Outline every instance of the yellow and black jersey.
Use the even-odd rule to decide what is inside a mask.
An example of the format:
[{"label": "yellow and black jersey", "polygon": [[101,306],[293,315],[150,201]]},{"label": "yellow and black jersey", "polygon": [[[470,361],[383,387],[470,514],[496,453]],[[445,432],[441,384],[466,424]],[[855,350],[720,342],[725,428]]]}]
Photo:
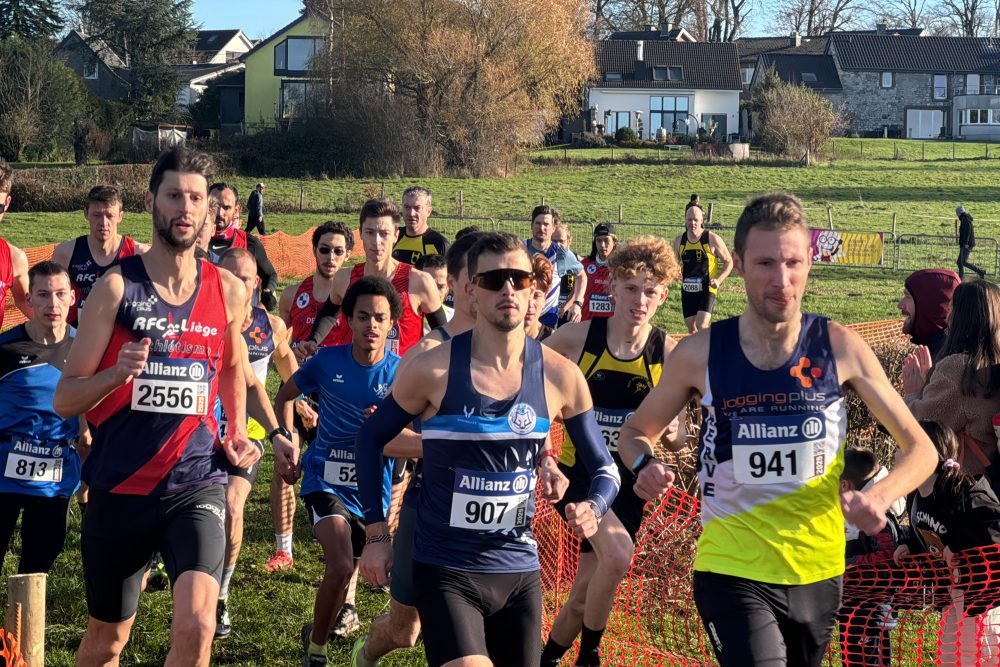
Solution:
[{"label": "yellow and black jersey", "polygon": [[[639,406],[659,380],[663,365],[666,334],[660,328],[652,327],[642,352],[633,359],[622,360],[613,356],[607,346],[607,318],[591,319],[586,340],[578,363],[587,381],[593,399],[595,417],[609,450],[618,464],[623,465],[616,447],[621,428],[625,421]],[[573,468],[576,463],[576,451],[567,433],[559,462]]]},{"label": "yellow and black jersey", "polygon": [[392,257],[400,262],[413,265],[423,256],[436,254],[445,255],[449,244],[443,235],[432,229],[428,229],[424,234],[417,236],[407,236],[405,226],[399,229],[397,240],[393,248]]},{"label": "yellow and black jersey", "polygon": [[717,276],[717,259],[711,250],[709,231],[705,230],[696,242],[690,241],[686,232],[681,235],[679,251],[682,268],[683,292],[700,292],[706,290],[711,293],[716,293],[717,289],[710,286],[710,279]]}]

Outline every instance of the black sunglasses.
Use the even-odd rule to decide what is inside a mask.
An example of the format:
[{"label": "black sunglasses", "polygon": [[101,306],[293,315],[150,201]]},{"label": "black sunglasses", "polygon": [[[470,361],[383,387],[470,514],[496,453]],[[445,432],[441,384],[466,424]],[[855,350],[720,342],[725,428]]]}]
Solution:
[{"label": "black sunglasses", "polygon": [[531,287],[533,280],[533,275],[531,272],[517,269],[496,269],[494,270],[477,273],[474,279],[474,283],[481,288],[491,291],[500,291],[509,282],[515,290],[519,291]]},{"label": "black sunglasses", "polygon": [[342,256],[346,254],[346,249],[338,247],[334,248],[322,247],[318,247],[317,252],[321,255],[326,255],[332,252],[336,256]]}]

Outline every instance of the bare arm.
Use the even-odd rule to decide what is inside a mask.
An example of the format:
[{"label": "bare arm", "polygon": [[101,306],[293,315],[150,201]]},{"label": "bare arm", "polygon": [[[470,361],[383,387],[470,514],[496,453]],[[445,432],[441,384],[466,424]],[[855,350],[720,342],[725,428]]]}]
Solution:
[{"label": "bare arm", "polygon": [[410,273],[410,291],[411,299],[415,297],[418,303],[415,305],[418,314],[428,315],[436,312],[441,308],[442,304],[439,291],[431,276],[425,272],[414,269]]},{"label": "bare arm", "polygon": [[291,317],[291,309],[294,303],[295,295],[298,289],[298,285],[293,284],[283,289],[279,298],[279,304],[278,309],[280,318],[288,328],[292,326]]},{"label": "bare arm", "polygon": [[247,388],[242,359],[245,355],[242,336],[240,329],[245,317],[246,292],[243,284],[230,273],[226,271],[220,271],[226,305],[228,323],[224,333],[224,352],[219,371],[219,396],[228,419],[229,425],[223,447],[229,460],[238,467],[250,467],[259,457],[259,451],[250,444],[247,434],[246,402]]},{"label": "bare arm", "polygon": [[574,363],[579,359],[589,331],[590,321],[577,323],[568,323],[558,328],[547,338],[543,341],[543,345],[550,348],[568,360]]},{"label": "bare arm", "polygon": [[56,246],[51,257],[51,261],[55,262],[67,269],[72,256],[72,252],[75,245],[75,241],[65,241]]},{"label": "bare arm", "polygon": [[24,251],[12,245],[10,247],[13,270],[13,281],[11,288],[15,304],[27,318],[31,318],[33,314],[33,310],[26,299],[29,292],[28,272],[29,268],[27,257]]},{"label": "bare arm", "polygon": [[714,278],[715,282],[715,286],[717,289],[730,274],[733,268],[733,261],[732,256],[724,240],[717,234],[710,232],[709,236],[710,246],[717,259],[718,275]]},{"label": "bare arm", "polygon": [[272,327],[275,344],[275,348],[272,359],[282,381],[287,381],[298,369],[298,363],[289,344],[289,331],[281,319],[272,315],[268,315]]}]

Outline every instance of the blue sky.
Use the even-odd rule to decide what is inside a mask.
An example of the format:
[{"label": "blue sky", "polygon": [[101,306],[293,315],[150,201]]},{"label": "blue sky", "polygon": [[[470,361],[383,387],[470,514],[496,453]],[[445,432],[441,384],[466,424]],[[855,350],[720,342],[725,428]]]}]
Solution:
[{"label": "blue sky", "polygon": [[237,2],[230,0],[195,0],[193,4],[194,20],[202,25],[202,29],[242,29],[246,35],[252,39],[262,39],[267,37],[289,23],[297,17],[302,7],[302,0],[241,0]]}]

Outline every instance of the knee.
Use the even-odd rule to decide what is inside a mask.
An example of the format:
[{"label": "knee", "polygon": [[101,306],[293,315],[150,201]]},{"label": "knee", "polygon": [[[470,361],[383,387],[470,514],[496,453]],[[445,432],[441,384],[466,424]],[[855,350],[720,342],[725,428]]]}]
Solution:
[{"label": "knee", "polygon": [[354,569],[353,560],[345,559],[328,558],[325,568],[324,579],[332,583],[346,587],[350,582]]},{"label": "knee", "polygon": [[244,506],[245,502],[237,498],[227,498],[226,508],[227,516],[230,525],[238,525],[242,524],[244,515]]},{"label": "knee", "polygon": [[396,648],[402,649],[411,648],[415,646],[419,637],[420,629],[418,618],[414,612],[412,618],[408,617],[394,624],[392,633],[393,643]]},{"label": "knee", "polygon": [[129,639],[129,628],[115,625],[98,628],[91,625],[80,647],[79,653],[88,661],[97,664],[115,664]]},{"label": "knee", "polygon": [[181,617],[175,617],[173,624],[174,628],[174,646],[186,653],[203,653],[211,644],[214,635],[216,623],[215,613],[214,609],[187,614]]},{"label": "knee", "polygon": [[626,576],[631,566],[634,552],[634,548],[630,540],[615,544],[604,559],[601,565],[605,572],[610,576],[620,580]]}]

